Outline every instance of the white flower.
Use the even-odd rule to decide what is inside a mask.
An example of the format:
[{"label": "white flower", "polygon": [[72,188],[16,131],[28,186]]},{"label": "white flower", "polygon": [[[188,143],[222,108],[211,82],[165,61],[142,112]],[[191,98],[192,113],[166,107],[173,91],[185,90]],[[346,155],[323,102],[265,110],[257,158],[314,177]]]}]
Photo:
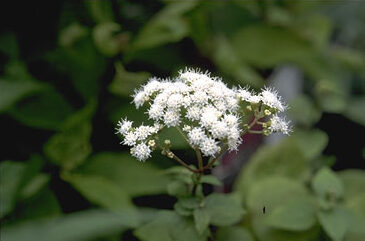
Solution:
[{"label": "white flower", "polygon": [[191,126],[187,125],[184,125],[183,129],[182,130],[186,132],[189,132],[191,130]]},{"label": "white flower", "polygon": [[140,143],[131,149],[131,154],[135,157],[140,161],[144,161],[150,157],[152,152],[149,146],[144,143]]},{"label": "white flower", "polygon": [[161,105],[157,104],[152,104],[149,109],[148,112],[149,118],[154,120],[158,120],[161,119],[161,118],[164,114],[164,109]]},{"label": "white flower", "polygon": [[289,134],[291,131],[290,123],[284,119],[279,117],[280,116],[274,115],[273,115],[270,120],[271,123],[269,129],[272,133],[275,132],[281,132],[284,134],[289,135]]},{"label": "white flower", "polygon": [[206,138],[206,136],[202,128],[198,127],[194,127],[189,133],[188,131],[188,137],[190,144],[195,145],[193,146],[198,146],[202,140]]},{"label": "white flower", "polygon": [[199,146],[203,154],[203,155],[208,156],[214,156],[220,151],[220,147],[219,147],[217,142],[212,138],[204,138],[201,142]]},{"label": "white flower", "polygon": [[203,109],[203,113],[201,114],[200,123],[203,127],[208,128],[210,128],[214,123],[218,121],[218,117],[219,117],[223,114],[215,108],[211,106],[210,106]]},{"label": "white flower", "polygon": [[201,108],[200,108],[197,106],[192,106],[187,109],[186,118],[188,118],[188,119],[193,121],[201,119],[200,118],[201,112]]},{"label": "white flower", "polygon": [[248,98],[248,102],[252,103],[253,104],[258,104],[261,100],[261,96],[257,95],[251,95],[249,99]]},{"label": "white flower", "polygon": [[172,94],[168,99],[167,103],[168,107],[172,109],[176,109],[180,107],[183,103],[183,98],[184,98],[182,94],[178,94],[178,93],[176,94]]},{"label": "white flower", "polygon": [[228,135],[229,129],[225,122],[219,121],[217,121],[211,126],[210,131],[213,137],[218,139],[222,139],[226,137]]},{"label": "white flower", "polygon": [[195,91],[194,94],[191,95],[191,99],[193,103],[198,104],[206,104],[208,102],[209,98],[209,97],[206,93],[206,92],[199,90],[197,91]]},{"label": "white flower", "polygon": [[225,122],[228,127],[233,128],[237,127],[239,124],[239,120],[238,116],[232,114],[228,114],[223,117],[223,121]]},{"label": "white flower", "polygon": [[237,94],[240,99],[247,102],[250,102],[252,95],[252,93],[246,88],[241,88],[238,90],[238,94]]},{"label": "white flower", "polygon": [[282,102],[280,96],[278,96],[277,91],[269,88],[265,88],[261,93],[260,95],[263,103],[264,104],[280,112],[284,111],[286,107],[285,106]]},{"label": "white flower", "polygon": [[138,137],[134,132],[130,131],[131,132],[127,132],[124,136],[124,139],[122,143],[125,145],[129,146],[133,146],[135,145],[138,138]]},{"label": "white flower", "polygon": [[173,109],[169,109],[165,112],[164,117],[164,121],[165,125],[169,127],[176,126],[180,123],[180,115],[179,111]]},{"label": "white flower", "polygon": [[140,92],[136,92],[133,96],[134,97],[133,101],[135,104],[137,109],[143,105],[144,103],[148,98],[148,97],[144,91],[138,91]]},{"label": "white flower", "polygon": [[237,150],[238,146],[242,143],[242,140],[240,134],[240,130],[237,128],[234,128],[230,129],[227,140],[228,150],[230,151]]},{"label": "white flower", "polygon": [[146,95],[146,96],[150,97],[149,96],[153,95],[153,94],[161,89],[161,82],[156,78],[151,78],[147,84],[143,87],[143,90]]},{"label": "white flower", "polygon": [[118,125],[117,132],[118,133],[124,135],[125,133],[129,131],[132,127],[133,122],[126,119],[121,119],[121,121],[118,121],[117,127]]}]

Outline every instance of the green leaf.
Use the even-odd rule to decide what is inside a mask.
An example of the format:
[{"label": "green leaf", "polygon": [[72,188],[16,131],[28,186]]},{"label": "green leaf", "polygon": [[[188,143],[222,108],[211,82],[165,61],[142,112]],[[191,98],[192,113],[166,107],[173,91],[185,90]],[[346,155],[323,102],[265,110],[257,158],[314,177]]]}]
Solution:
[{"label": "green leaf", "polygon": [[345,235],[348,228],[347,218],[346,213],[340,208],[338,207],[334,209],[329,211],[320,211],[318,214],[318,218],[320,223],[325,231],[331,239],[335,241],[339,241],[343,240]]},{"label": "green leaf", "polygon": [[365,125],[365,114],[363,110],[365,109],[365,97],[355,97],[350,99],[344,113],[344,115],[350,119],[351,120],[363,125]]},{"label": "green leaf", "polygon": [[239,203],[233,198],[226,194],[214,193],[206,197],[205,201],[204,208],[210,217],[210,223],[217,226],[227,226],[232,225],[238,222],[242,217],[245,212]]},{"label": "green leaf", "polygon": [[344,196],[345,200],[349,200],[353,197],[355,197],[364,192],[365,188],[365,172],[364,170],[354,169],[349,169],[341,171],[337,172],[337,173],[339,177],[342,181],[344,185]]},{"label": "green leaf", "polygon": [[159,134],[159,138],[162,142],[163,141],[166,139],[170,140],[171,142],[171,149],[187,149],[189,148],[189,144],[186,141],[181,135],[177,129],[175,128],[169,127],[171,128],[164,128]]},{"label": "green leaf", "polygon": [[73,23],[68,26],[60,31],[59,38],[58,40],[60,45],[63,47],[71,47],[81,39],[87,36],[89,33],[88,29],[84,26],[83,26],[78,23]]},{"label": "green leaf", "polygon": [[193,213],[195,226],[199,234],[203,234],[206,232],[207,232],[210,220],[210,216],[206,209],[197,208],[199,209],[195,209]]},{"label": "green leaf", "polygon": [[338,199],[342,197],[344,192],[344,188],[343,184],[341,180],[332,170],[327,167],[323,167],[322,169],[318,171],[312,180],[312,187],[316,194],[320,197],[326,200]]},{"label": "green leaf", "polygon": [[0,100],[0,113],[7,110],[19,101],[36,93],[42,90],[45,90],[45,85],[36,81],[32,77],[28,72],[25,64],[19,61],[10,61],[5,67],[5,72],[4,76],[0,80],[0,87],[1,91]]},{"label": "green leaf", "polygon": [[19,52],[16,36],[14,34],[10,33],[5,33],[0,36],[0,51],[4,53],[13,58],[15,58],[18,56]]},{"label": "green leaf", "polygon": [[226,74],[233,77],[237,82],[243,85],[249,85],[253,87],[258,88],[263,86],[264,82],[260,75],[252,68],[238,57],[235,51],[227,39],[220,35],[215,41],[214,49],[213,54],[213,59],[220,69]]},{"label": "green leaf", "polygon": [[184,197],[188,196],[191,192],[191,188],[192,186],[181,180],[174,180],[167,185],[167,193],[172,196],[179,197]]},{"label": "green leaf", "polygon": [[75,175],[65,176],[66,181],[70,182],[73,187],[77,189],[80,193],[90,201],[103,207],[113,210],[122,210],[126,208],[134,207],[127,193],[116,184],[103,177],[99,176]]},{"label": "green leaf", "polygon": [[155,47],[168,43],[172,42],[176,42],[180,40],[184,37],[188,35],[189,31],[189,26],[187,21],[183,17],[184,14],[197,5],[196,1],[186,1],[182,2],[174,2],[169,4],[163,9],[159,12],[145,25],[141,31],[137,36],[135,41],[132,46],[133,50],[138,50]]},{"label": "green leaf", "polygon": [[233,48],[235,49],[236,53],[244,62],[261,67],[273,67],[279,64],[290,61],[296,61],[310,58],[313,52],[313,48],[309,42],[302,38],[294,32],[284,28],[276,27],[260,24],[256,24],[245,27],[235,33],[232,40],[233,42]]},{"label": "green leaf", "polygon": [[112,3],[108,1],[86,1],[85,4],[89,11],[94,21],[97,23],[112,21],[113,21],[114,17],[112,5]]},{"label": "green leaf", "polygon": [[268,215],[267,222],[271,227],[281,229],[293,231],[298,231],[307,230],[313,226],[316,222],[315,211],[315,207],[313,203],[309,200],[301,199],[294,199],[284,205],[280,206],[276,208]]},{"label": "green leaf", "polygon": [[248,187],[252,185],[253,183],[265,178],[273,176],[280,176],[289,178],[294,180],[303,181],[309,176],[310,169],[308,160],[307,162],[302,151],[297,142],[293,141],[293,137],[289,137],[278,143],[273,145],[264,146],[255,153],[240,175],[237,179],[235,185],[235,189],[240,191],[244,195]]},{"label": "green leaf", "polygon": [[200,182],[203,183],[209,184],[217,186],[222,186],[222,182],[215,176],[213,175],[205,175],[201,177]]},{"label": "green leaf", "polygon": [[0,216],[1,218],[12,211],[15,205],[17,192],[18,192],[19,188],[25,168],[25,164],[21,163],[9,161],[3,161],[0,165]]},{"label": "green leaf", "polygon": [[27,182],[23,188],[22,188],[20,192],[20,196],[24,199],[30,198],[31,197],[37,193],[46,186],[50,179],[50,177],[49,175],[44,173],[41,173],[36,175],[31,179],[30,179],[28,183]]},{"label": "green leaf", "polygon": [[305,131],[297,130],[294,132],[293,137],[298,144],[297,146],[300,148],[303,154],[308,161],[310,161],[314,159],[320,155],[327,145],[328,143],[328,137],[326,133],[318,129],[316,129],[309,131]]},{"label": "green leaf", "polygon": [[217,233],[216,240],[219,241],[254,241],[254,239],[248,230],[244,228],[240,227],[221,227],[223,228],[219,228]]},{"label": "green leaf", "polygon": [[145,241],[201,241],[205,241],[207,237],[207,233],[200,236],[194,226],[194,223],[190,220],[186,218],[182,217],[171,211],[160,211],[157,217],[153,221],[142,226],[136,229],[134,233],[140,240]]},{"label": "green leaf", "polygon": [[[255,182],[250,188],[247,194],[246,201],[247,207],[252,214],[261,216],[267,214],[263,214],[262,210],[265,206],[266,213],[271,213],[275,208],[285,204],[294,198],[303,199],[309,196],[308,192],[304,186],[298,182],[284,177],[268,177],[268,178]],[[285,197],[285,199],[282,198]]]},{"label": "green leaf", "polygon": [[291,120],[300,125],[310,126],[317,122],[321,116],[321,112],[319,108],[315,106],[313,102],[308,96],[303,94],[304,95],[300,95],[294,99],[289,103],[290,109],[288,109],[288,113],[290,117]]},{"label": "green leaf", "polygon": [[67,101],[57,92],[51,88],[47,90],[42,92],[37,95],[27,99],[23,102],[19,103],[11,109],[9,110],[9,114],[15,119],[20,122],[26,125],[33,127],[45,129],[58,130],[62,124],[63,121],[72,113],[73,109]]},{"label": "green leaf", "polygon": [[129,153],[113,153],[103,152],[105,153],[100,153],[91,157],[82,168],[81,167],[78,173],[80,174],[101,176],[115,183],[129,195],[133,197],[141,195],[157,194],[166,192],[166,187],[169,180],[157,167],[153,165],[153,159],[148,162],[144,163],[139,162],[132,157],[131,157]]},{"label": "green leaf", "polygon": [[126,71],[121,63],[122,62],[116,62],[115,65],[116,73],[112,82],[109,87],[110,92],[117,95],[121,96],[128,97],[132,94],[133,94],[134,89],[138,88],[141,84],[147,81],[147,80],[150,76],[150,74],[146,72],[130,72]]},{"label": "green leaf", "polygon": [[300,241],[317,240],[320,234],[320,230],[319,225],[315,225],[310,230],[302,231],[289,231],[278,229],[273,228],[266,223],[266,218],[261,216],[255,216],[250,220],[251,222],[252,229],[254,233],[258,240],[263,241]]},{"label": "green leaf", "polygon": [[67,170],[71,170],[82,164],[91,152],[91,145],[89,141],[91,134],[91,123],[85,122],[72,128],[63,131],[51,137],[44,147],[44,151],[48,158],[55,163],[61,166]]},{"label": "green leaf", "polygon": [[114,22],[102,22],[94,27],[93,32],[93,39],[96,46],[101,53],[108,57],[111,57],[116,55],[120,50],[120,43],[116,37],[115,34],[121,30],[121,26],[118,24]]},{"label": "green leaf", "polygon": [[4,241],[16,241],[20,240],[27,241],[72,241],[87,240],[111,234],[119,233],[128,228],[136,227],[140,221],[140,216],[137,212],[126,210],[122,212],[114,213],[98,210],[90,210],[88,211],[78,212],[57,218],[35,220],[15,225],[2,227],[1,232],[1,236]]}]

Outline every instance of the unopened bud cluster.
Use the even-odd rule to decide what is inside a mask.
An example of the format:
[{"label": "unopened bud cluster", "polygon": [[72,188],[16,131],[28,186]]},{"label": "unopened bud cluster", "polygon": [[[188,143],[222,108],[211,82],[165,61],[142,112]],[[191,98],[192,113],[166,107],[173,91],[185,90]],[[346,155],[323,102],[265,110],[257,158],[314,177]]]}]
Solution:
[{"label": "unopened bud cluster", "polygon": [[[145,160],[150,157],[152,150],[157,145],[151,136],[156,135],[163,128],[175,127],[180,129],[192,147],[200,150],[205,156],[214,157],[220,152],[222,145],[227,145],[229,151],[236,150],[242,141],[241,135],[245,128],[241,118],[248,112],[267,120],[263,126],[263,132],[267,134],[275,132],[282,132],[287,134],[291,131],[288,123],[277,115],[280,112],[284,111],[286,107],[282,102],[276,91],[268,88],[263,89],[258,95],[245,88],[228,88],[220,78],[210,76],[210,74],[188,69],[179,72],[179,76],[174,79],[164,79],[151,78],[148,83],[135,92],[133,101],[137,109],[146,104],[148,108],[147,114],[149,119],[153,120],[155,124],[151,126],[142,125],[136,128],[132,127],[132,122],[124,118],[118,124],[117,132],[123,136],[122,144],[131,146],[131,154],[141,161]],[[172,151],[169,156],[173,157]]]}]

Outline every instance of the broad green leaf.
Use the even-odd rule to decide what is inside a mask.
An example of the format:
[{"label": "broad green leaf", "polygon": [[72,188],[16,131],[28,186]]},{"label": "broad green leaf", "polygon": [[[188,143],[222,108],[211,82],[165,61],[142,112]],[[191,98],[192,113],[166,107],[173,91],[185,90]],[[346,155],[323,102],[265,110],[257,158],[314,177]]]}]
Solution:
[{"label": "broad green leaf", "polygon": [[327,234],[334,241],[340,241],[344,239],[346,231],[347,231],[348,227],[347,218],[346,214],[341,208],[337,207],[335,209],[328,211],[320,211],[318,214],[318,218],[320,223]]},{"label": "broad green leaf", "polygon": [[311,44],[309,42],[302,38],[294,32],[284,28],[278,27],[273,27],[261,24],[256,24],[245,27],[235,33],[232,40],[233,42],[233,47],[240,58],[247,63],[262,67],[271,67],[290,61],[294,61],[311,58],[313,51]]},{"label": "broad green leaf", "polygon": [[168,43],[172,42],[176,42],[180,40],[184,37],[188,35],[189,31],[189,26],[187,20],[182,16],[188,11],[195,7],[196,3],[195,1],[186,1],[182,2],[174,2],[169,4],[163,9],[159,12],[145,25],[137,36],[135,41],[132,46],[133,50],[138,50],[155,47]]},{"label": "broad green leaf", "polygon": [[184,197],[188,196],[191,192],[191,190],[192,186],[181,180],[175,180],[168,183],[167,188],[167,193],[172,196],[179,197]]},{"label": "broad green leaf", "polygon": [[36,175],[31,179],[30,179],[28,183],[26,183],[24,187],[23,186],[20,192],[21,193],[19,193],[22,198],[25,199],[29,198],[37,193],[46,186],[50,179],[50,177],[49,175],[44,173],[41,173]]},{"label": "broad green leaf", "polygon": [[116,62],[115,65],[116,73],[112,82],[109,87],[110,92],[117,95],[121,96],[128,97],[132,94],[135,89],[140,87],[139,86],[143,83],[147,81],[147,80],[150,76],[150,74],[146,72],[129,72],[125,70],[123,66],[120,62]]},{"label": "broad green leaf", "polygon": [[[285,204],[295,198],[307,198],[309,194],[305,187],[305,186],[294,180],[283,177],[268,177],[268,178],[255,182],[250,188],[246,198],[246,204],[251,214],[261,216],[270,214],[275,208]],[[265,206],[266,214],[263,214],[262,210]]]},{"label": "broad green leaf", "polygon": [[67,170],[71,170],[82,164],[91,152],[91,145],[89,140],[91,133],[91,124],[87,122],[78,125],[71,128],[58,133],[51,137],[44,147],[44,151],[48,158],[53,162],[61,166]]},{"label": "broad green leaf", "polygon": [[216,176],[212,175],[203,175],[200,180],[201,183],[204,183],[213,185],[218,186],[222,186],[222,183]]},{"label": "broad green leaf", "polygon": [[199,234],[203,234],[208,231],[207,230],[209,225],[210,220],[210,216],[207,210],[200,208],[196,208],[193,213],[195,226]]},{"label": "broad green leaf", "polygon": [[96,98],[99,90],[99,79],[105,69],[106,62],[104,57],[97,51],[94,45],[91,34],[88,34],[75,40],[72,46],[66,47],[61,46],[53,51],[46,54],[45,59],[57,70],[70,77],[74,87],[80,94],[86,102],[87,102]]},{"label": "broad green leaf", "polygon": [[185,149],[189,148],[189,144],[187,142],[181,135],[177,129],[172,127],[168,128],[165,127],[159,134],[159,138],[162,142],[163,141],[166,139],[170,140],[171,142],[171,148],[172,150],[177,149]]},{"label": "broad green leaf", "polygon": [[337,172],[338,175],[342,181],[344,185],[344,200],[348,200],[359,195],[360,194],[365,191],[365,172],[364,170],[356,169],[348,169],[341,171]]},{"label": "broad green leaf", "polygon": [[11,109],[9,110],[9,114],[15,119],[20,122],[26,125],[33,127],[45,129],[58,130],[65,119],[72,113],[73,109],[67,101],[57,92],[53,89],[48,89],[19,103]]},{"label": "broad green leaf", "polygon": [[64,176],[67,181],[85,197],[91,202],[112,210],[122,210],[126,208],[134,207],[127,193],[116,184],[103,177],[99,176],[76,175]]},{"label": "broad green leaf", "polygon": [[363,111],[365,108],[365,97],[355,97],[350,99],[344,113],[345,116],[351,120],[363,125],[365,125],[365,112]]},{"label": "broad green leaf", "polygon": [[169,211],[160,211],[157,216],[153,221],[142,226],[136,229],[134,233],[140,240],[145,241],[201,241],[205,241],[207,237],[207,232],[200,236],[194,226],[192,220],[182,217],[173,212]]},{"label": "broad green leaf", "polygon": [[9,161],[3,161],[0,165],[0,218],[4,217],[7,214],[12,211],[15,205],[16,200],[16,196],[18,192],[19,186],[21,184],[22,178],[25,168],[24,163],[15,162]]},{"label": "broad green leaf", "polygon": [[78,23],[73,23],[68,26],[60,31],[59,38],[58,40],[60,45],[63,47],[72,47],[76,42],[85,37],[89,34],[89,33],[88,29],[84,26],[83,26]]},{"label": "broad green leaf", "polygon": [[241,206],[239,202],[238,202],[233,198],[226,194],[214,193],[206,197],[205,201],[204,208],[210,217],[210,223],[217,226],[227,226],[232,225],[238,222],[242,217],[245,212]]},{"label": "broad green leaf", "polygon": [[19,52],[16,36],[14,34],[10,33],[3,33],[0,37],[0,51],[8,55],[9,56],[14,58],[18,56]]},{"label": "broad green leaf", "polygon": [[257,151],[250,160],[248,164],[244,167],[242,172],[236,181],[235,188],[243,193],[247,191],[247,188],[253,184],[253,183],[265,178],[272,176],[280,176],[289,178],[295,180],[304,181],[309,175],[309,162],[305,160],[305,155],[303,154],[301,149],[295,141],[293,141],[293,137],[289,137],[277,144],[265,146],[257,150]]},{"label": "broad green leaf", "polygon": [[19,61],[10,61],[5,67],[5,71],[4,76],[0,80],[0,87],[1,91],[0,100],[0,112],[7,110],[20,100],[30,96],[45,89],[46,85],[36,81],[28,72],[26,67],[24,63]]},{"label": "broad green leaf", "polygon": [[323,167],[322,169],[318,171],[312,180],[312,187],[316,194],[323,199],[327,200],[332,201],[336,200],[342,197],[344,192],[344,188],[343,184],[341,180],[332,170],[327,167]]},{"label": "broad green leaf", "polygon": [[266,221],[265,217],[256,216],[251,218],[251,224],[253,232],[259,241],[300,241],[317,240],[320,234],[320,229],[318,225],[313,226],[310,230],[302,231],[289,231],[278,229],[273,228],[268,225]]},{"label": "broad green leaf", "polygon": [[347,207],[357,213],[363,216],[365,221],[365,192],[364,190],[360,190],[362,191],[357,195],[350,198],[346,203],[346,207]]},{"label": "broad green leaf", "polygon": [[[365,236],[365,213],[359,213],[357,209],[355,210],[351,209],[351,206],[349,209],[345,208],[343,209],[345,212],[347,216],[347,227],[348,227],[347,231],[345,235],[345,239],[343,240],[350,241],[362,241]],[[365,202],[364,198],[361,205],[364,206],[364,200]]]},{"label": "broad green leaf", "polygon": [[120,43],[117,38],[115,34],[121,30],[121,26],[118,24],[114,22],[102,22],[94,27],[93,32],[93,39],[96,46],[101,53],[108,57],[111,57],[116,55],[120,50]]},{"label": "broad green leaf", "polygon": [[59,216],[63,213],[57,199],[53,192],[47,187],[39,191],[38,191],[36,195],[33,195],[25,200],[23,200],[17,208],[15,215],[16,220],[19,221],[32,220],[40,218],[46,218]]},{"label": "broad green leaf", "polygon": [[144,164],[136,160],[128,153],[113,153],[103,152],[105,153],[100,153],[91,157],[79,171],[80,174],[101,176],[115,183],[130,196],[135,197],[133,196],[156,194],[166,192],[166,187],[169,180],[157,167],[153,165],[153,158]]},{"label": "broad green leaf", "polygon": [[24,223],[2,227],[1,232],[2,241],[17,241],[21,240],[26,241],[76,241],[93,239],[97,237],[101,237],[106,235],[119,233],[127,228],[136,227],[140,222],[140,214],[135,211],[131,211],[127,210],[115,213],[99,210],[89,210],[87,211],[77,212],[62,217],[38,220],[32,220]]},{"label": "broad green leaf", "polygon": [[300,231],[307,230],[313,226],[316,222],[315,211],[315,207],[313,203],[309,200],[303,199],[295,199],[287,203],[274,209],[268,216],[266,220],[269,225],[274,228],[293,231]]},{"label": "broad green leaf", "polygon": [[231,76],[240,84],[245,85],[249,85],[256,88],[263,86],[264,82],[260,75],[250,66],[239,58],[237,54],[227,39],[221,36],[215,40],[213,55],[213,59],[220,69],[229,76]]},{"label": "broad green leaf", "polygon": [[221,227],[223,228],[219,228],[216,235],[216,240],[219,241],[254,241],[254,239],[248,230],[244,228],[240,227]]},{"label": "broad green leaf", "polygon": [[305,131],[297,130],[293,133],[293,137],[297,143],[303,154],[308,161],[310,161],[319,156],[327,145],[328,141],[328,137],[326,133],[318,129],[316,129],[309,131]]},{"label": "broad green leaf", "polygon": [[304,95],[299,95],[299,96],[292,100],[289,104],[290,108],[288,109],[288,113],[290,117],[291,120],[300,125],[310,126],[317,122],[321,116],[321,112],[319,108],[320,107],[315,106],[313,102],[308,96]]},{"label": "broad green leaf", "polygon": [[93,19],[96,23],[99,23],[113,21],[114,19],[113,9],[112,6],[112,2],[108,1],[85,1],[85,4],[89,11]]}]

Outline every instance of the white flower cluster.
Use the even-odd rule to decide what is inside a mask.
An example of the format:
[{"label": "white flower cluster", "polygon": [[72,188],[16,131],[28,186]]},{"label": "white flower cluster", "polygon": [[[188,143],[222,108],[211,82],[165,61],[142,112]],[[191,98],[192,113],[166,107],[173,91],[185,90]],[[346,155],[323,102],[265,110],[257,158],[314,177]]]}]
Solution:
[{"label": "white flower cluster", "polygon": [[[155,78],[150,79],[148,83],[141,87],[133,96],[133,101],[137,108],[142,106],[148,104],[147,116],[155,122],[155,126],[141,126],[135,129],[132,128],[132,122],[127,120],[123,120],[118,123],[118,132],[124,136],[123,144],[133,146],[131,153],[140,160],[145,160],[150,156],[151,150],[146,142],[149,136],[156,133],[164,127],[177,127],[181,129],[192,147],[200,149],[203,155],[214,157],[220,152],[221,144],[227,144],[229,150],[236,150],[242,140],[241,118],[243,113],[240,109],[240,105],[244,103],[248,105],[259,106],[261,102],[263,107],[269,112],[268,116],[285,110],[285,106],[275,91],[265,88],[261,93],[257,95],[244,88],[229,88],[218,77],[211,77],[209,73],[204,73],[197,71],[188,69],[179,72],[179,76],[172,80],[163,80]],[[286,122],[281,119],[276,115],[273,115],[270,127],[267,129],[271,132],[281,131],[285,133],[289,133],[289,127]]]}]

